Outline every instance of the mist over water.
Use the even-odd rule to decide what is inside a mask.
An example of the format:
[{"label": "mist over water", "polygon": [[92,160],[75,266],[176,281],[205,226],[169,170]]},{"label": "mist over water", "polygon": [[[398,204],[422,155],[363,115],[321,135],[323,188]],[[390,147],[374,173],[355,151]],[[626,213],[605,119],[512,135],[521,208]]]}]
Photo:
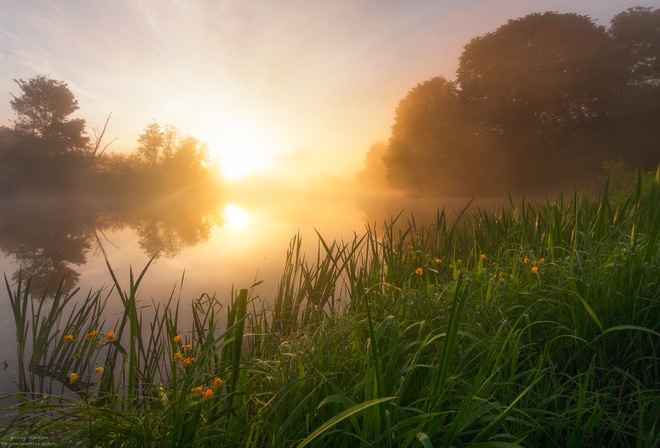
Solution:
[{"label": "mist over water", "polygon": [[[449,218],[470,203],[470,198],[447,199],[425,198],[348,189],[342,191],[303,189],[270,183],[267,195],[262,185],[238,185],[228,190],[222,199],[208,202],[174,199],[128,207],[100,209],[93,202],[51,197],[6,200],[0,203],[0,268],[10,285],[14,286],[20,274],[24,281],[30,277],[33,301],[49,300],[63,278],[68,292],[79,288],[78,301],[84,300],[88,292],[104,288],[109,292],[112,280],[105,261],[104,253],[123,287],[128,288],[130,269],[136,277],[152,258],[156,256],[139,289],[139,300],[147,307],[166,301],[170,296],[179,297],[185,314],[191,302],[205,293],[216,296],[223,304],[230,300],[232,289],[247,288],[260,281],[254,292],[267,301],[274,299],[284,266],[287,250],[293,237],[299,234],[309,261],[316,260],[319,234],[326,242],[347,241],[365,233],[367,226],[380,230],[398,215],[405,222],[413,216],[417,223],[434,222],[439,209],[445,207]],[[6,289],[0,288],[0,338],[14,340],[15,329]],[[13,344],[5,344],[0,352],[0,359],[8,361],[9,367],[4,371],[1,390],[12,386],[16,354]],[[112,291],[106,310],[109,326],[122,308],[118,295]]]}]

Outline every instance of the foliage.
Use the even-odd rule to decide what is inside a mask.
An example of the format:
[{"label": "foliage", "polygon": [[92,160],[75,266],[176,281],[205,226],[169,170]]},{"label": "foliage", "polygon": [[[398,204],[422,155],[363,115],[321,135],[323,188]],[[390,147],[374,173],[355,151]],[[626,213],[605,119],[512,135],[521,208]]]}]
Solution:
[{"label": "foliage", "polygon": [[387,143],[383,141],[372,144],[364,157],[364,169],[356,173],[355,178],[358,184],[362,187],[368,190],[385,190],[387,187],[386,174],[387,176],[387,168],[384,161],[384,158],[387,152]]},{"label": "foliage", "polygon": [[658,14],[650,8],[635,8],[614,17],[610,30],[596,24],[587,16],[551,12],[531,14],[503,25],[493,32],[474,38],[464,47],[454,84],[439,76],[418,85],[398,104],[386,159],[391,185],[416,193],[453,195],[514,194],[543,194],[577,186],[587,189],[597,184],[602,162],[623,156],[628,164],[654,170],[659,161],[657,157],[660,87],[657,68]]},{"label": "foliage", "polygon": [[[125,312],[113,323],[101,318],[105,296],[92,294],[81,308],[30,308],[26,284],[18,283],[10,294],[19,337],[18,359],[32,360],[19,383],[25,385],[5,411],[1,437],[21,442],[37,435],[59,445],[104,446],[350,446],[445,447],[592,446],[615,447],[658,446],[657,417],[660,407],[658,379],[660,243],[660,172],[648,186],[639,182],[624,202],[610,203],[607,188],[598,199],[579,195],[536,203],[523,201],[489,211],[481,209],[451,219],[441,209],[434,224],[422,225],[399,216],[383,229],[371,228],[350,242],[328,242],[319,237],[318,255],[309,261],[304,255],[300,235],[293,240],[278,294],[270,304],[246,290],[233,294],[223,321],[218,300],[204,295],[192,303],[192,320],[186,324],[173,297],[151,307],[138,301],[138,290],[148,266],[135,279],[131,272],[126,292],[108,264]],[[33,339],[23,336],[32,327]]]},{"label": "foliage", "polygon": [[219,183],[210,162],[206,144],[192,137],[184,136],[173,126],[160,127],[157,123],[150,123],[140,137],[134,154],[106,153],[101,144],[108,122],[92,142],[87,135],[84,120],[68,118],[78,107],[78,103],[66,83],[39,76],[27,81],[16,80],[23,94],[13,97],[11,104],[18,117],[13,128],[0,127],[0,194],[7,196],[29,194],[40,194],[74,196],[92,196],[102,200],[110,198],[115,202],[123,200],[132,201],[141,196],[145,203],[156,197],[216,191]]},{"label": "foliage", "polygon": [[84,132],[85,122],[81,119],[69,119],[69,116],[79,108],[77,101],[69,89],[66,83],[40,76],[27,80],[20,79],[15,81],[23,93],[18,97],[12,95],[11,105],[17,116],[14,128],[18,133],[33,136],[47,141],[58,150],[63,151],[80,150],[86,147],[88,140]]},{"label": "foliage", "polygon": [[465,119],[463,106],[459,99],[459,94],[456,84],[449,82],[440,76],[417,85],[398,105],[385,162],[388,166],[397,168],[388,172],[388,180],[394,187],[407,187],[417,191],[443,191],[451,194],[457,191],[456,187],[463,179],[470,178],[473,159],[481,149],[466,137],[475,133]]},{"label": "foliage", "polygon": [[660,82],[660,60],[658,56],[660,52],[660,9],[653,10],[652,8],[634,7],[620,13],[613,18],[609,32],[616,44],[622,49],[625,56],[625,62],[630,78],[628,82],[639,85],[651,87],[657,87]]}]

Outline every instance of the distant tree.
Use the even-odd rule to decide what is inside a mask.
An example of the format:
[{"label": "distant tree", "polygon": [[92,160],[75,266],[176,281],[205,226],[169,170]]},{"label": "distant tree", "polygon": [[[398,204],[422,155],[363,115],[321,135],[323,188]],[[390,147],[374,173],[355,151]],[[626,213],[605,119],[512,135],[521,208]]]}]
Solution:
[{"label": "distant tree", "polygon": [[22,79],[14,80],[23,92],[18,96],[11,94],[13,98],[10,103],[17,116],[14,126],[14,130],[23,135],[35,137],[48,142],[47,148],[54,153],[72,151],[79,151],[88,149],[89,139],[85,133],[85,120],[68,118],[79,108],[77,101],[66,83],[41,76],[37,76],[26,81]]},{"label": "distant tree", "polygon": [[142,134],[140,134],[138,141],[137,153],[146,164],[153,165],[167,163],[175,159],[185,163],[187,167],[191,164],[198,165],[205,163],[208,156],[207,152],[202,143],[195,138],[183,135],[175,126],[169,125],[162,127],[157,122],[152,122],[147,126]]},{"label": "distant tree", "polygon": [[209,161],[209,153],[207,144],[193,137],[188,136],[177,139],[177,144],[166,160],[171,161],[171,165],[182,171],[193,172],[198,172],[204,170]]},{"label": "distant tree", "polygon": [[153,192],[166,192],[198,185],[211,179],[207,168],[209,160],[208,148],[206,144],[193,137],[183,135],[176,127],[169,125],[162,127],[157,123],[151,122],[139,137],[136,153],[141,168],[139,173],[142,179],[142,190],[147,189]]},{"label": "distant tree", "polygon": [[162,129],[156,122],[151,122],[145,129],[143,133],[139,135],[138,142],[137,153],[142,158],[145,163],[154,165],[160,160],[164,141],[164,137]]},{"label": "distant tree", "polygon": [[371,145],[365,156],[364,163],[364,169],[356,173],[355,178],[358,184],[363,187],[370,189],[374,189],[378,190],[387,188],[387,167],[384,160],[387,153],[388,147],[386,142],[381,141]]}]

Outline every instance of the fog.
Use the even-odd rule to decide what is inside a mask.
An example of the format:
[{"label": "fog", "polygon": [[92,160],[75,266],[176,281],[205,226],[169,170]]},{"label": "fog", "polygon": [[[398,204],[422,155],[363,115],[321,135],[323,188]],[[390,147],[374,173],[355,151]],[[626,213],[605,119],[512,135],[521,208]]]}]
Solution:
[{"label": "fog", "polygon": [[401,213],[404,220],[412,214],[418,222],[433,221],[438,210],[445,207],[450,215],[466,206],[472,198],[422,198],[390,193],[354,189],[348,181],[319,188],[298,186],[264,179],[231,184],[219,199],[197,200],[190,196],[164,198],[146,204],[134,198],[134,203],[107,207],[103,201],[94,202],[87,196],[42,196],[6,198],[0,202],[0,249],[3,255],[1,268],[13,284],[20,276],[32,279],[32,290],[35,297],[54,292],[62,279],[66,277],[66,289],[84,285],[85,289],[103,286],[110,281],[103,257],[105,251],[114,269],[125,276],[129,268],[140,270],[152,256],[158,256],[150,274],[164,290],[143,292],[148,296],[169,291],[185,269],[192,296],[205,292],[229,292],[232,286],[248,287],[256,276],[265,281],[265,290],[274,291],[290,239],[300,232],[309,248],[316,250],[317,231],[327,241],[346,239],[365,232],[367,226],[382,226]]}]

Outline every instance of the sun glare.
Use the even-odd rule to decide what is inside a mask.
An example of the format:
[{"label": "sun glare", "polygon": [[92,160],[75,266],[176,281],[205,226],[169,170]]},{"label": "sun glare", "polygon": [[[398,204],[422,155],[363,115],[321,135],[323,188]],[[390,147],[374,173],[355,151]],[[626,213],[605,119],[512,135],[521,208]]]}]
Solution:
[{"label": "sun glare", "polygon": [[228,204],[228,205],[224,207],[223,214],[225,222],[224,225],[228,227],[235,228],[243,229],[250,221],[251,217],[250,213],[243,209],[232,204]]},{"label": "sun glare", "polygon": [[271,131],[264,127],[244,121],[233,121],[225,124],[221,128],[214,131],[207,139],[209,146],[209,152],[212,158],[216,163],[224,178],[228,180],[239,180],[254,174],[271,170],[273,165],[273,156],[277,152],[279,144],[278,140]]}]

